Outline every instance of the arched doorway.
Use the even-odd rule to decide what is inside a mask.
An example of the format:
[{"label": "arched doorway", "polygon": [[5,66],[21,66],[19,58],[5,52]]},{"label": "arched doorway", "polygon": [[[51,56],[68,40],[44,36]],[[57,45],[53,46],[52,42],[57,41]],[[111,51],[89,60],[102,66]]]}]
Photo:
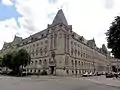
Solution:
[{"label": "arched doorway", "polygon": [[54,74],[55,66],[49,66],[51,71],[50,70],[50,74],[54,75],[52,74]]}]

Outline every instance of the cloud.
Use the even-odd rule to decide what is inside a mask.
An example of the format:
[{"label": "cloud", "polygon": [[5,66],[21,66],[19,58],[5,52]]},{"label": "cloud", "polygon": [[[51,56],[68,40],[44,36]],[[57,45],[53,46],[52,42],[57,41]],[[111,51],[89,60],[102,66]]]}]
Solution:
[{"label": "cloud", "polygon": [[[105,4],[105,0],[14,0],[14,4],[13,4],[16,9],[16,11],[23,17],[20,17],[18,18],[19,28],[14,18],[10,18],[6,21],[0,22],[0,29],[2,30],[0,42],[2,45],[3,41],[12,41],[13,38],[15,34],[16,34],[23,37],[24,38],[32,34],[40,31],[47,28],[47,24],[51,24],[54,17],[56,13],[59,9],[57,9],[61,7],[61,5],[70,26],[71,25],[73,25],[73,31],[74,31],[80,35],[84,36],[88,40],[93,38],[94,37],[96,41],[97,46],[101,47],[103,42],[104,43],[106,44],[106,41],[104,32],[106,32],[107,31],[109,27],[111,22],[113,21],[115,16],[118,15],[119,15],[120,5],[119,7],[120,2],[119,0],[114,1],[114,8],[111,3],[110,6],[111,7],[112,5],[112,9],[106,9]],[[6,34],[5,31],[7,32],[9,38],[5,37]],[[3,35],[4,39],[2,37]]]},{"label": "cloud", "polygon": [[113,8],[114,4],[114,0],[105,0],[105,6],[108,10],[109,9]]},{"label": "cloud", "polygon": [[50,19],[53,19],[56,14],[57,13],[52,12],[48,14],[47,13],[47,17]]},{"label": "cloud", "polygon": [[1,0],[0,3],[0,14],[1,12],[0,17],[0,21],[2,21],[13,18],[16,20],[18,26],[20,27],[18,20],[19,17],[22,17],[17,11],[15,6],[13,2],[11,1],[13,0]]},{"label": "cloud", "polygon": [[52,4],[50,3],[54,4],[59,0],[48,0],[49,3]]},{"label": "cloud", "polygon": [[18,28],[16,22],[14,18],[11,18],[11,19],[3,21],[0,22],[0,33],[1,31],[0,36],[0,47],[2,47],[2,45],[4,42],[8,42],[12,41],[15,34],[16,32],[17,34],[17,30]]},{"label": "cloud", "polygon": [[1,2],[5,5],[10,5],[10,6],[14,4],[11,2],[13,0],[1,0]]}]

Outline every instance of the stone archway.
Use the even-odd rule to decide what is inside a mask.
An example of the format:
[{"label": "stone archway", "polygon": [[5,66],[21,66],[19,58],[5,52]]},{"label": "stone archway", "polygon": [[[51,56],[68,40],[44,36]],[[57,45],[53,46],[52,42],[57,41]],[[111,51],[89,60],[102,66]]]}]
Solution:
[{"label": "stone archway", "polygon": [[50,74],[52,74],[53,75],[55,70],[55,66],[49,66],[51,71],[50,70]]}]

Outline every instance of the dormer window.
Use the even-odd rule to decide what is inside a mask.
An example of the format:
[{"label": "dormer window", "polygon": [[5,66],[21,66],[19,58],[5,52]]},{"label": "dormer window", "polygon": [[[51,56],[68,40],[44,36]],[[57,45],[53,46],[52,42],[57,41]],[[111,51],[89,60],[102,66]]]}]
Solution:
[{"label": "dormer window", "polygon": [[73,32],[72,37],[74,37],[75,36]]},{"label": "dormer window", "polygon": [[45,35],[43,34],[40,36],[43,37]]},{"label": "dormer window", "polygon": [[64,25],[60,24],[60,28],[61,27]]}]

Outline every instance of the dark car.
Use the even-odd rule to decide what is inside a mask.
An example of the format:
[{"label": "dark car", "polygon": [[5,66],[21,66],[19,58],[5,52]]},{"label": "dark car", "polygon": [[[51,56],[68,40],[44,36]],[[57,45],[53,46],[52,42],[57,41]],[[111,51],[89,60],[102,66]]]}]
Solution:
[{"label": "dark car", "polygon": [[113,78],[114,76],[114,74],[110,73],[106,73],[106,78]]}]

